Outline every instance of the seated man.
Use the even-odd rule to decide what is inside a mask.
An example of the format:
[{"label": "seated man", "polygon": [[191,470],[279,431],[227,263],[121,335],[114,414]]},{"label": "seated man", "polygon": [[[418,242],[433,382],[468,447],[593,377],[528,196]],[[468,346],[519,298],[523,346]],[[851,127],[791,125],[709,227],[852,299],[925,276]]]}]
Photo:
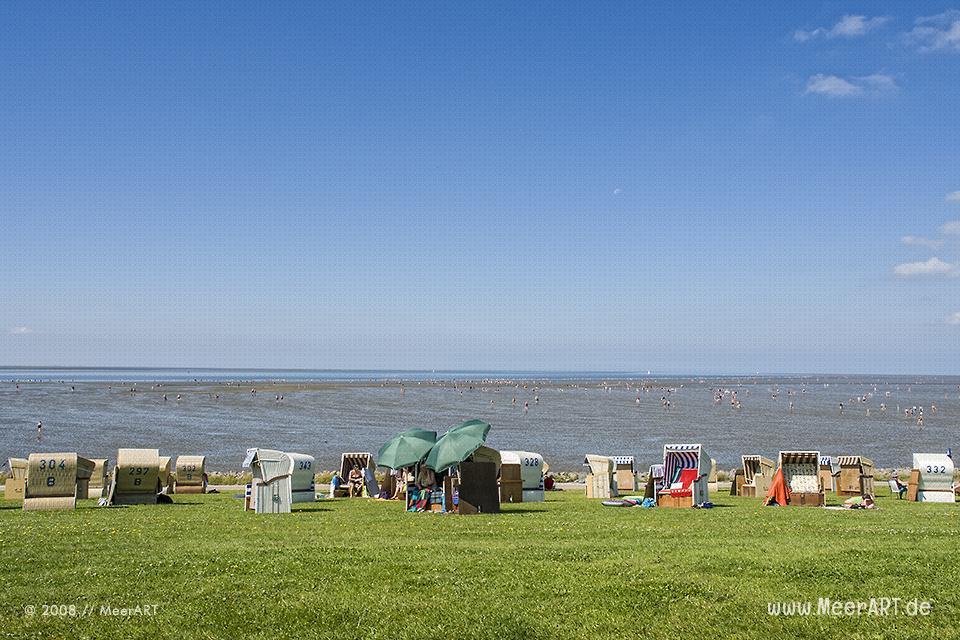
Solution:
[{"label": "seated man", "polygon": [[908,490],[908,486],[902,483],[900,480],[898,472],[894,471],[890,479],[891,491],[895,489],[898,494],[898,498],[902,499],[904,495]]},{"label": "seated man", "polygon": [[348,481],[349,493],[351,497],[358,497],[362,496],[364,484],[364,476],[358,465],[355,464],[349,474]]}]

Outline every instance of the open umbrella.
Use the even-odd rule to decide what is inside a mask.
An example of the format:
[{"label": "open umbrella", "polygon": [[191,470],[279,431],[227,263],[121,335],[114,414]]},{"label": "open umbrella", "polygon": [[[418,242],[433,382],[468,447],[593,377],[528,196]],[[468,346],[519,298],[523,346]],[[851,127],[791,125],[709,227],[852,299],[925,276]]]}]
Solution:
[{"label": "open umbrella", "polygon": [[477,419],[470,419],[472,420],[467,420],[456,426],[449,428],[448,432],[468,431],[479,435],[485,440],[488,433],[492,425]]},{"label": "open umbrella", "polygon": [[377,456],[379,466],[397,469],[417,464],[424,458],[434,445],[437,438],[436,432],[422,429],[411,429],[401,433],[387,441],[379,450]]},{"label": "open umbrella", "polygon": [[441,471],[466,460],[479,448],[484,445],[488,433],[491,427],[488,423],[477,420],[469,420],[451,429],[437,440],[427,456],[425,466],[436,471]]}]

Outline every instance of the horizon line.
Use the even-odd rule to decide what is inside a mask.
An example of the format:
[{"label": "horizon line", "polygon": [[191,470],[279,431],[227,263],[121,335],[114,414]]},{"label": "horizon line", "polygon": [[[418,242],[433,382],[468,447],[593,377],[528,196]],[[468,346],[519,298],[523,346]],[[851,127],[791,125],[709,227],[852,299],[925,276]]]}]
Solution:
[{"label": "horizon line", "polygon": [[960,372],[951,374],[904,372],[890,373],[834,372],[756,372],[752,373],[734,372],[710,373],[654,371],[641,372],[636,370],[602,369],[499,369],[493,368],[459,369],[349,368],[262,367],[158,366],[145,365],[131,366],[87,365],[0,365],[0,370],[99,371],[105,370],[124,371],[141,371],[145,370],[214,372],[223,371],[250,372],[310,372],[333,373],[389,373],[438,374],[473,373],[490,374],[564,374],[605,375],[644,377],[666,376],[671,377],[742,377],[746,378],[767,377],[862,376],[890,377],[895,376],[950,377],[960,377]]}]

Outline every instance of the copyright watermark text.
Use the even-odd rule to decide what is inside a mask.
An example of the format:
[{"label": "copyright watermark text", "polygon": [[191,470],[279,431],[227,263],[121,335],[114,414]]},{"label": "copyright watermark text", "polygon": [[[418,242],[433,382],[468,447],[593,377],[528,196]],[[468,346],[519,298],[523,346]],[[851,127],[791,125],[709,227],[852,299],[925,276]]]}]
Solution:
[{"label": "copyright watermark text", "polygon": [[118,606],[107,604],[100,604],[88,603],[82,604],[51,603],[36,605],[24,605],[23,612],[26,617],[65,618],[87,618],[96,616],[125,618],[130,617],[151,617],[157,615],[159,605],[154,603],[136,603],[128,605]]},{"label": "copyright watermark text", "polygon": [[767,615],[778,617],[828,616],[837,617],[893,617],[897,616],[914,617],[929,616],[933,610],[933,601],[916,599],[907,599],[896,597],[879,597],[858,601],[848,601],[819,598],[815,603],[811,601],[797,601],[767,602]]}]

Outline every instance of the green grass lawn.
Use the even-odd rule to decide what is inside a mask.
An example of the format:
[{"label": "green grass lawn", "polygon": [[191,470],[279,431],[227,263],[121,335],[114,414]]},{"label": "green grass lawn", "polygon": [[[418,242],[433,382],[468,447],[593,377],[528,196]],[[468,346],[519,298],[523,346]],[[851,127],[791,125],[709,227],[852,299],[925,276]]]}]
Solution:
[{"label": "green grass lawn", "polygon": [[[404,513],[399,503],[341,499],[305,505],[290,515],[268,516],[242,512],[240,501],[229,495],[175,496],[176,504],[106,509],[85,500],[75,512],[22,512],[14,502],[0,502],[0,559],[3,569],[0,636],[56,638],[218,638],[222,637],[421,638],[751,638],[755,637],[960,638],[960,505],[915,504],[881,496],[878,511],[840,512],[809,508],[758,508],[758,500],[717,496],[714,510],[610,509],[571,491],[548,494],[548,502],[506,506],[500,515],[464,516]],[[770,601],[814,601],[822,596],[845,601],[884,597],[934,601],[928,617],[775,617],[767,614]],[[155,616],[101,616],[100,606],[131,607],[157,604]],[[87,617],[41,615],[50,603],[94,608]]]}]

